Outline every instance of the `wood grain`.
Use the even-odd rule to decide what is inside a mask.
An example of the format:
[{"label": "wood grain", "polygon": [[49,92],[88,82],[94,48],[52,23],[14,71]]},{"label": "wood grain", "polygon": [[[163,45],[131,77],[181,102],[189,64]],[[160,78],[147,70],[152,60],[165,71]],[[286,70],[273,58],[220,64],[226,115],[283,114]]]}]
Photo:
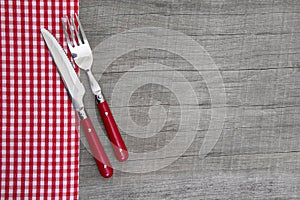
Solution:
[{"label": "wood grain", "polygon": [[[279,1],[275,0],[212,0],[206,1],[180,0],[144,0],[138,1],[80,0],[80,18],[91,45],[94,49],[102,42],[118,33],[135,28],[146,27],[160,27],[181,32],[192,38],[204,47],[218,67],[223,79],[226,95],[226,116],[222,134],[214,148],[204,159],[200,159],[198,154],[209,125],[211,113],[211,98],[205,80],[192,65],[183,58],[170,52],[156,49],[142,49],[127,53],[118,58],[102,73],[101,67],[94,63],[93,70],[100,81],[103,91],[108,103],[112,103],[112,92],[119,79],[136,66],[151,63],[157,63],[168,66],[181,73],[191,85],[196,93],[199,102],[189,109],[198,109],[201,113],[196,136],[189,148],[173,163],[159,170],[146,173],[131,173],[125,172],[128,166],[148,158],[142,158],[138,161],[129,160],[122,170],[122,164],[118,164],[119,168],[111,179],[104,179],[99,175],[95,162],[87,150],[83,142],[81,146],[80,171],[80,199],[300,199],[300,42],[300,1],[296,0]],[[134,91],[123,91],[133,93],[128,106],[131,115],[118,121],[123,125],[130,118],[142,127],[150,123],[149,108],[155,105],[166,110],[168,119],[159,133],[150,138],[144,139],[133,137],[130,133],[122,132],[129,150],[136,153],[153,151],[162,148],[175,138],[179,128],[181,113],[178,98],[168,89],[160,85],[147,84]],[[95,108],[93,96],[88,87],[87,77],[82,73],[81,77],[86,87],[85,103],[97,131],[102,132],[103,126]],[[114,160],[110,145],[105,139],[105,135],[100,132],[105,148]],[[111,108],[114,115],[122,115],[122,107],[115,106]],[[171,159],[163,155],[154,159],[153,165],[161,159]],[[114,49],[106,49],[107,55],[111,54]],[[157,72],[158,76],[166,71]],[[152,166],[142,166],[148,169]]]}]

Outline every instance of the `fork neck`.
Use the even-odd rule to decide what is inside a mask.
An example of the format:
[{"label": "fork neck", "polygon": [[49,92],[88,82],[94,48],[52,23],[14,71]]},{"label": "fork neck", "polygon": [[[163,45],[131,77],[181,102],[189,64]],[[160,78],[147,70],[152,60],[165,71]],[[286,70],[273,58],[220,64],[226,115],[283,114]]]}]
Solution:
[{"label": "fork neck", "polygon": [[105,101],[101,91],[101,88],[96,80],[93,75],[91,71],[92,70],[86,70],[90,83],[91,88],[93,93],[95,96],[98,103],[101,103]]}]

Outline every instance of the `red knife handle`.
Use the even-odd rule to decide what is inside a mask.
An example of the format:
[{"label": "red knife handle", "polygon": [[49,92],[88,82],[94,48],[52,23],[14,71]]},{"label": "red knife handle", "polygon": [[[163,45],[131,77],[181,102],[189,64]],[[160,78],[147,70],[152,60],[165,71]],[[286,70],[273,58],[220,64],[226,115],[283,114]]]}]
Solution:
[{"label": "red knife handle", "polygon": [[102,119],[107,133],[110,141],[111,141],[113,149],[117,158],[120,162],[126,161],[128,158],[128,152],[124,142],[121,136],[110,109],[106,101],[101,101],[103,102],[98,102],[98,104],[97,105]]},{"label": "red knife handle", "polygon": [[80,122],[83,129],[91,150],[95,159],[97,165],[100,173],[104,178],[108,178],[112,176],[113,174],[113,168],[112,168],[108,158],[97,135],[93,125],[89,117],[85,117],[87,118],[81,120],[81,122]]}]

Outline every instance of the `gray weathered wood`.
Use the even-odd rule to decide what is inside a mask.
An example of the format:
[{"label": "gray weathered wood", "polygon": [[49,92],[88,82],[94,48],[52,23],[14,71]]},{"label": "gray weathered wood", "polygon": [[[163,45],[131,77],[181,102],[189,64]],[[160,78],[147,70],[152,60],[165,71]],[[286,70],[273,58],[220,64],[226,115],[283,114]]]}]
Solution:
[{"label": "gray weathered wood", "polygon": [[[112,179],[103,179],[97,171],[94,160],[83,145],[81,145],[80,172],[80,199],[300,199],[300,41],[300,1],[296,0],[279,1],[269,0],[228,0],[180,1],[168,0],[164,1],[152,0],[130,1],[94,0],[80,0],[80,18],[92,47],[95,48],[101,42],[120,32],[141,27],[160,27],[179,31],[191,37],[206,49],[220,70],[226,91],[226,109],[227,113],[222,134],[212,151],[202,161],[198,156],[210,119],[211,99],[203,77],[183,58],[170,52],[153,49],[142,49],[123,55],[114,61],[102,75],[99,66],[94,66],[94,71],[100,80],[103,91],[109,103],[113,102],[112,93],[115,85],[122,76],[135,66],[150,63],[159,63],[180,71],[193,86],[199,101],[199,105],[192,105],[201,112],[200,121],[195,140],[184,154],[170,165],[160,170],[143,174],[128,173],[117,169]],[[167,122],[159,134],[145,140],[122,133],[130,151],[137,152],[149,152],[163,147],[174,138],[178,128],[180,113],[178,109],[178,99],[166,88],[154,84],[143,86],[134,92],[130,102],[130,117],[138,124],[145,127],[149,122],[149,107],[157,103],[165,108],[168,112]],[[90,116],[98,116],[93,119],[97,130],[104,129],[95,109],[93,97],[90,93],[86,76],[81,74],[87,90],[85,100]],[[109,143],[104,141],[105,150],[113,157]],[[112,110],[115,115],[123,114],[116,105]],[[107,55],[111,54],[113,49],[107,49]],[[163,155],[159,159],[169,159]]]}]

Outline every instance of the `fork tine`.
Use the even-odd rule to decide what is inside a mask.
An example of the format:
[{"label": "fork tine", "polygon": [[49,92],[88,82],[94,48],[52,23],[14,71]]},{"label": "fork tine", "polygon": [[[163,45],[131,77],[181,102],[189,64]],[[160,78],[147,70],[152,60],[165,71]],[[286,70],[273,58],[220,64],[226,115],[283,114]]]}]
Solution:
[{"label": "fork tine", "polygon": [[72,48],[72,44],[70,40],[70,38],[68,34],[67,29],[66,21],[68,21],[68,18],[63,18],[61,19],[62,21],[64,34],[67,42],[68,47],[71,48]]},{"label": "fork tine", "polygon": [[[65,28],[66,26],[66,32],[69,36],[71,46],[77,46],[77,43],[74,36],[74,28],[71,26],[70,21],[68,17],[66,17],[65,20],[66,20],[65,25],[66,23]],[[70,32],[70,36],[68,33],[67,28]]]},{"label": "fork tine", "polygon": [[74,20],[75,19],[71,18],[71,25],[73,26],[75,34],[76,34],[77,40],[79,44],[82,44],[83,42],[77,29],[75,25]]},{"label": "fork tine", "polygon": [[84,43],[87,43],[88,41],[83,29],[83,28],[80,22],[79,18],[77,14],[75,14],[75,17],[77,21],[81,35],[83,39]]},{"label": "fork tine", "polygon": [[74,28],[76,28],[72,26],[69,19],[68,18],[69,17],[66,17],[67,19],[67,24],[71,34],[71,39],[73,43],[74,46],[78,46],[74,35]]}]

